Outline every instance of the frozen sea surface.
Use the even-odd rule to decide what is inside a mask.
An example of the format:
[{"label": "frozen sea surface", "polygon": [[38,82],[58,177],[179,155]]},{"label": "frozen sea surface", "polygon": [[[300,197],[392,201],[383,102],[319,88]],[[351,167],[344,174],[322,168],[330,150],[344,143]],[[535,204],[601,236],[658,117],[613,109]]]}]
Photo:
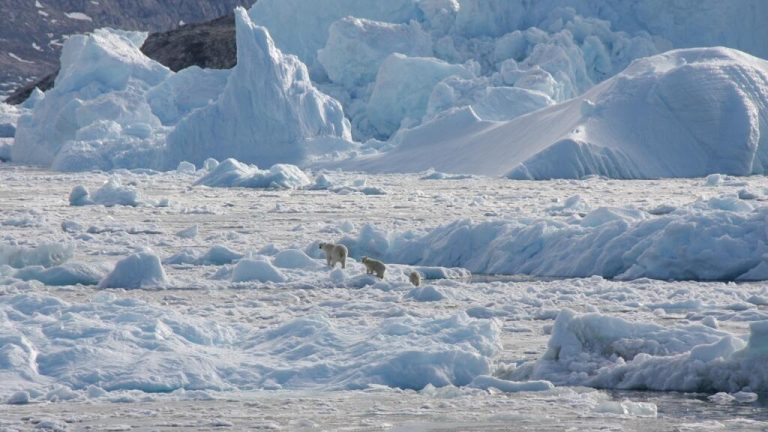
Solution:
[{"label": "frozen sea surface", "polygon": [[[563,279],[508,275],[466,277],[466,273],[423,267],[420,271],[445,278],[425,280],[429,292],[414,293],[406,280],[410,265],[389,264],[385,282],[365,279],[363,266],[351,258],[345,272],[325,270],[315,242],[355,237],[369,224],[387,232],[425,232],[462,218],[481,222],[502,219],[546,218],[566,222],[601,207],[633,208],[655,217],[700,201],[740,195],[757,208],[765,204],[768,181],[764,177],[628,181],[599,179],[530,182],[476,177],[427,181],[424,175],[369,175],[335,172],[323,173],[335,183],[356,186],[344,191],[295,189],[273,190],[193,186],[203,173],[117,172],[121,186],[139,191],[137,206],[70,205],[69,194],[77,185],[96,191],[115,175],[96,172],[63,174],[4,164],[0,166],[1,258],[17,264],[0,269],[0,318],[2,399],[29,403],[0,408],[0,428],[7,430],[448,430],[764,430],[768,425],[764,394],[752,401],[751,394],[646,392],[564,386],[545,391],[512,393],[466,384],[460,374],[486,374],[505,381],[545,354],[557,315],[563,309],[618,318],[634,324],[680,330],[694,326],[704,340],[730,334],[744,344],[753,323],[768,319],[768,290],[763,282],[738,283],[642,280],[615,281],[597,277]],[[100,288],[88,281],[105,277],[118,262],[136,253],[162,259],[163,276],[150,272],[157,286],[142,289]],[[396,381],[407,369],[399,358],[420,359],[454,372],[453,383],[439,388]],[[232,282],[233,263],[243,258],[275,267],[285,278],[285,282],[258,282],[263,273],[253,266],[254,281]],[[438,352],[479,360],[449,362]],[[357,363],[357,355],[381,367],[373,369]],[[363,187],[378,187],[384,194],[366,195]],[[433,356],[399,357],[393,354],[414,352]],[[370,337],[365,343],[356,339],[355,331]],[[53,284],[65,280],[76,279],[80,284]],[[171,366],[181,369],[189,381],[182,379]],[[34,269],[29,260],[38,260],[43,267]],[[393,363],[375,363],[392,355]]]}]

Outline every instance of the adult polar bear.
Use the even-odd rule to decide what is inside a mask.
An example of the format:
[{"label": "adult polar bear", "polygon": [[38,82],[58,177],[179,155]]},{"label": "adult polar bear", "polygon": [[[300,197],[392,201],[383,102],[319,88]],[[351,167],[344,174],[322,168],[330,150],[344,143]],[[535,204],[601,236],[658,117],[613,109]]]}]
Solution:
[{"label": "adult polar bear", "polygon": [[321,249],[325,252],[326,256],[327,265],[331,267],[335,267],[336,263],[341,263],[341,267],[345,269],[346,260],[348,253],[347,247],[341,244],[325,243],[324,242],[319,244],[319,249]]}]

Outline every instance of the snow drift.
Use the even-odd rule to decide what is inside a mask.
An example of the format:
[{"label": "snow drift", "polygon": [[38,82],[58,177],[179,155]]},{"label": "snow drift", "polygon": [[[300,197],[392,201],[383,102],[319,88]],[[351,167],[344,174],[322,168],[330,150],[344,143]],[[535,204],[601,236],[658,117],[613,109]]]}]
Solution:
[{"label": "snow drift", "polygon": [[623,178],[696,177],[718,172],[736,175],[765,174],[768,164],[768,62],[731,49],[709,48],[678,50],[636,61],[622,73],[599,84],[578,98],[502,123],[482,121],[470,107],[416,128],[402,131],[393,141],[397,147],[389,153],[341,164],[346,168],[379,171],[417,171],[432,168],[442,171],[505,176],[518,179],[576,178],[592,175]]}]

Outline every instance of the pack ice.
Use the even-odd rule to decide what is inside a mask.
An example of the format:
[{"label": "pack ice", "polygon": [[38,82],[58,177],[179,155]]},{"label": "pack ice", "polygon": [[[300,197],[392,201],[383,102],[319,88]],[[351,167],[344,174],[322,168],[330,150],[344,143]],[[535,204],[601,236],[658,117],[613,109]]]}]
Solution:
[{"label": "pack ice", "polygon": [[679,326],[671,328],[649,323],[633,323],[619,318],[596,314],[578,314],[565,309],[558,316],[546,351],[540,359],[517,370],[512,374],[514,378],[533,377],[564,385],[583,385],[600,388],[632,389],[714,393],[719,392],[736,393],[742,391],[758,393],[765,391],[768,380],[764,366],[768,347],[768,321],[752,322],[747,341],[728,333],[700,325]]},{"label": "pack ice", "polygon": [[[349,326],[338,326],[327,316],[311,315],[295,318],[265,329],[190,316],[135,299],[121,299],[105,292],[84,303],[68,303],[56,297],[33,293],[6,290],[0,309],[3,320],[0,356],[0,375],[4,384],[0,390],[0,401],[14,403],[26,403],[32,400],[60,401],[110,397],[107,392],[141,391],[147,393],[166,393],[176,391],[210,391],[298,389],[330,390],[361,389],[376,385],[419,390],[426,386],[469,385],[475,377],[489,375],[493,357],[500,351],[499,326],[493,321],[470,318],[463,312],[448,318],[421,318],[399,317]],[[148,286],[130,275],[137,267],[157,258],[143,252],[128,258],[101,284],[106,287],[121,279]],[[243,260],[244,275],[262,272],[253,265],[263,261]],[[520,389],[542,390],[542,382],[528,388],[521,382]],[[165,276],[159,273],[144,282],[156,283]]]}]

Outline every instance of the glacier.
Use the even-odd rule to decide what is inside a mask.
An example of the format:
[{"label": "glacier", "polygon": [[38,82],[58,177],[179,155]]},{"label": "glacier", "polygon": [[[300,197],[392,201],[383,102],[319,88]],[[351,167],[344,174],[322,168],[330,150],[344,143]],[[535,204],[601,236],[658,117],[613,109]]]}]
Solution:
[{"label": "glacier", "polygon": [[[580,96],[506,122],[483,121],[471,107],[455,110],[450,114],[411,129],[402,130],[393,138],[394,148],[391,152],[357,158],[337,165],[345,168],[381,172],[412,172],[433,168],[440,171],[503,176],[518,179],[578,178],[592,175],[620,178],[702,177],[715,172],[742,176],[765,173],[768,154],[766,128],[768,122],[768,62],[735,50],[724,48],[698,48],[673,51],[635,61],[623,72],[597,85]],[[470,147],[473,152],[461,151]]]},{"label": "glacier", "polygon": [[[504,176],[516,179],[578,178],[593,175],[621,178],[693,177],[717,173],[745,175],[765,173],[766,65],[765,30],[757,18],[768,6],[758,0],[737,0],[726,5],[712,0],[702,2],[547,0],[541,2],[486,0],[399,0],[391,2],[332,0],[313,2],[263,0],[236,12],[237,65],[232,70],[205,70],[193,67],[175,73],[140,53],[143,33],[103,29],[67,40],[62,56],[62,69],[52,90],[34,94],[23,108],[3,108],[1,134],[16,136],[0,143],[0,156],[18,163],[40,165],[61,171],[110,170],[125,168],[175,169],[184,160],[201,167],[205,160],[235,158],[242,162],[267,167],[277,164],[382,172],[414,172],[432,168],[442,172]],[[736,17],[749,17],[736,26],[731,25]]]}]

